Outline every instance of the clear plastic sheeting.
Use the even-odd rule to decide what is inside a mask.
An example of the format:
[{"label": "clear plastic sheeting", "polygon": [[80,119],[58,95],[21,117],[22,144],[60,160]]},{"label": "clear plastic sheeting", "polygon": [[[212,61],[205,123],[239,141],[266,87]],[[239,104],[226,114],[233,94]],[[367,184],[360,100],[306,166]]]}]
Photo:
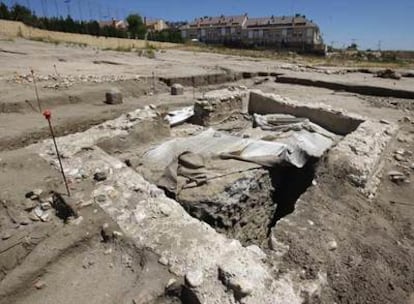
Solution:
[{"label": "clear plastic sheeting", "polygon": [[170,140],[147,152],[144,156],[143,162],[147,168],[158,169],[165,168],[179,156],[184,152],[188,151],[208,157],[215,157],[235,159],[251,162],[270,167],[282,163],[288,163],[299,168],[304,166],[308,158],[307,153],[299,148],[285,143],[260,140],[238,137],[215,131],[214,129],[209,129],[197,135],[186,138],[178,138]]},{"label": "clear plastic sheeting", "polygon": [[254,124],[262,130],[264,130],[258,134],[266,134],[266,139],[269,140],[287,144],[289,146],[302,151],[307,155],[312,157],[319,158],[323,155],[323,153],[339,141],[341,137],[311,122],[305,118],[297,118],[291,115],[279,114],[264,115],[254,114]]}]

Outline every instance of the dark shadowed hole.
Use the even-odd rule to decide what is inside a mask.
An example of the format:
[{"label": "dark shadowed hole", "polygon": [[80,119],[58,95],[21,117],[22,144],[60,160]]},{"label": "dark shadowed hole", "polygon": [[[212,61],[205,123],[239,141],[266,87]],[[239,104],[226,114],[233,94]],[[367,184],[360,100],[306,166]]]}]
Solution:
[{"label": "dark shadowed hole", "polygon": [[272,180],[272,184],[274,188],[273,200],[277,206],[274,216],[270,224],[269,231],[282,218],[294,212],[296,203],[300,196],[306,191],[308,187],[312,185],[312,182],[315,176],[315,171],[318,159],[309,159],[306,165],[302,168],[298,168],[291,166],[280,166],[270,169],[270,175]]}]

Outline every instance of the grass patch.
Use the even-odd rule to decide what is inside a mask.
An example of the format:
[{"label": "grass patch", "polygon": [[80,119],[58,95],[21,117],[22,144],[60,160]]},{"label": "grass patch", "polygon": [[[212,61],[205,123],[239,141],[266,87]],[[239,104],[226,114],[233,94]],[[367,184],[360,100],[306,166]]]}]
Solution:
[{"label": "grass patch", "polygon": [[0,41],[7,42],[14,42],[15,40],[14,39],[9,37],[4,37],[6,38],[0,38]]},{"label": "grass patch", "polygon": [[398,59],[398,57],[390,55],[390,52],[382,52],[382,58],[376,58],[360,56],[351,56],[345,52],[336,56],[330,57],[326,57],[309,54],[297,54],[293,52],[284,51],[266,50],[242,49],[230,48],[222,46],[214,46],[208,45],[187,43],[176,48],[181,50],[193,52],[193,54],[202,53],[213,53],[231,56],[236,56],[248,58],[251,60],[265,59],[274,60],[291,63],[315,66],[344,66],[362,68],[414,68],[414,59]]}]

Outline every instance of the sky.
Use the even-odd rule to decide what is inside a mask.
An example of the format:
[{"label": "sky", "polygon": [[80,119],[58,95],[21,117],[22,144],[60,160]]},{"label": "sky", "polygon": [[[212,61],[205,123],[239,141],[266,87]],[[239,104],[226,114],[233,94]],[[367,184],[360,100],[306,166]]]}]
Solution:
[{"label": "sky", "polygon": [[9,4],[18,2],[29,7],[39,15],[65,15],[69,12],[75,18],[94,19],[124,18],[128,13],[135,12],[150,18],[160,18],[170,21],[188,21],[200,16],[235,15],[247,13],[251,17],[287,15],[298,13],[303,14],[318,24],[322,32],[325,43],[337,47],[347,46],[354,42],[362,49],[395,49],[414,50],[414,0],[273,0],[151,0],[0,0]]}]

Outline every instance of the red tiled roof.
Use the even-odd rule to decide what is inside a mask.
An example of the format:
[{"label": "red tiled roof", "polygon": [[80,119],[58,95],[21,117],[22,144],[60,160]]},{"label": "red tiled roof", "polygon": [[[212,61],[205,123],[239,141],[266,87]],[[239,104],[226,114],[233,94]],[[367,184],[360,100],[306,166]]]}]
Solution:
[{"label": "red tiled roof", "polygon": [[247,15],[229,16],[225,16],[221,15],[223,16],[213,17],[204,17],[195,19],[194,21],[189,24],[190,27],[194,27],[199,26],[199,27],[212,26],[226,26],[237,25],[242,26],[247,17],[245,16]]}]

